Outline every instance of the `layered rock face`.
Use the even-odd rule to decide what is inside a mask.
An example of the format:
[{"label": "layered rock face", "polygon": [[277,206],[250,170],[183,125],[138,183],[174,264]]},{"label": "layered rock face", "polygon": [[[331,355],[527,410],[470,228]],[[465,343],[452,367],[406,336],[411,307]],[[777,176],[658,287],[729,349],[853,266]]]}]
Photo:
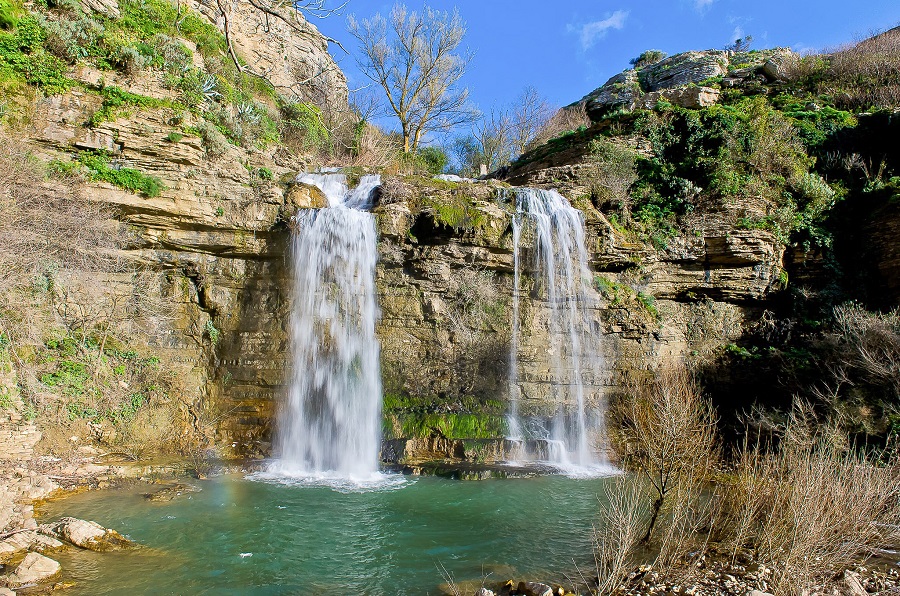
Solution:
[{"label": "layered rock face", "polygon": [[213,0],[191,0],[188,5],[205,16],[225,33],[226,23],[236,51],[256,73],[264,75],[285,98],[322,103],[326,101],[338,107],[346,106],[348,93],[346,77],[328,52],[328,42],[312,23],[308,22],[299,11],[279,7],[276,3],[235,0],[220,2]]},{"label": "layered rock face", "polygon": [[[378,207],[380,245],[379,284],[382,319],[379,327],[386,391],[427,398],[475,396],[482,400],[507,396],[513,267],[511,215],[515,209],[503,188],[482,183],[446,189],[420,189],[434,205],[446,205],[454,194],[467,198],[479,213],[478,225],[454,228],[441,218],[440,208],[426,207],[417,213],[404,201]],[[669,356],[711,350],[740,335],[744,319],[758,308],[779,285],[782,251],[772,233],[762,231],[734,231],[725,216],[697,221],[695,237],[676,240],[666,252],[657,253],[640,244],[630,244],[598,211],[585,210],[591,264],[598,273],[598,299],[589,318],[601,341],[591,348],[602,364],[584,380],[594,406],[618,389],[622,372],[646,368]],[[549,305],[534,283],[533,256],[525,238],[522,251],[523,275],[520,310],[519,382],[526,412],[546,415],[554,409],[553,386],[568,380],[554,369]],[[497,316],[475,317],[471,310],[486,308]],[[654,308],[642,302],[640,293],[657,298]]]}]

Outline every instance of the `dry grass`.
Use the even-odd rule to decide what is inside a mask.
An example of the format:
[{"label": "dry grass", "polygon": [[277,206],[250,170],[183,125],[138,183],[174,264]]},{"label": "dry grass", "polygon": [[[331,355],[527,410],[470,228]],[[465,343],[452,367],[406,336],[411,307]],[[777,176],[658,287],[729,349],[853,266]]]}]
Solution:
[{"label": "dry grass", "polygon": [[171,449],[175,441],[173,424],[178,414],[177,381],[146,348],[146,336],[171,321],[173,304],[161,295],[160,272],[135,263],[123,250],[132,237],[107,206],[91,201],[82,180],[72,177],[47,177],[44,167],[4,133],[0,132],[0,333],[8,347],[5,354],[12,360],[24,401],[21,406],[24,416],[34,419],[46,436],[41,449],[65,457],[77,446],[68,439],[74,435],[128,451]]},{"label": "dry grass", "polygon": [[579,104],[562,108],[549,118],[534,135],[533,140],[527,145],[526,149],[531,150],[564,133],[569,131],[576,130],[582,127],[590,127],[591,123],[590,119],[583,104]]},{"label": "dry grass", "polygon": [[833,96],[834,100],[843,107],[865,109],[875,106],[886,107],[900,107],[900,28],[896,28],[864,40],[850,47],[836,52],[831,55],[826,79],[823,83],[821,91]]},{"label": "dry grass", "polygon": [[822,428],[811,415],[808,407],[797,406],[782,430],[779,447],[770,451],[757,447],[745,448],[740,455],[732,481],[728,486],[731,538],[734,553],[744,548],[753,549],[761,561],[776,568],[775,586],[779,594],[802,594],[816,586],[826,585],[836,574],[870,556],[874,549],[896,544],[900,537],[900,467],[896,452],[867,453],[849,447],[846,436],[829,427]]},{"label": "dry grass", "polygon": [[883,384],[891,388],[895,397],[900,397],[900,308],[886,313],[871,313],[855,302],[836,307],[834,314],[840,343],[847,348],[844,355],[845,359],[861,371],[866,377],[879,384]]},{"label": "dry grass", "polygon": [[47,180],[41,168],[20,148],[22,144],[0,132],[0,264],[0,295],[7,295],[13,289],[31,285],[34,277],[46,274],[48,268],[67,268],[91,271],[120,269],[122,265],[115,250],[125,237],[121,225],[111,219],[113,214],[107,207],[87,200],[80,181],[74,178]]},{"label": "dry grass", "polygon": [[640,541],[645,532],[649,511],[643,487],[632,479],[624,476],[605,487],[599,522],[594,532],[596,573],[598,578],[597,594],[606,595],[615,593],[631,570],[638,552]]},{"label": "dry grass", "polygon": [[719,460],[714,414],[709,402],[702,394],[690,370],[682,363],[670,363],[656,371],[652,380],[630,379],[628,403],[620,405],[617,415],[623,428],[620,449],[626,463],[635,473],[622,477],[607,488],[599,522],[594,534],[599,594],[616,594],[637,563],[650,563],[656,574],[673,581],[687,582],[697,569],[684,561],[688,553],[705,552],[720,515],[719,498],[710,492],[709,481],[718,468]]}]

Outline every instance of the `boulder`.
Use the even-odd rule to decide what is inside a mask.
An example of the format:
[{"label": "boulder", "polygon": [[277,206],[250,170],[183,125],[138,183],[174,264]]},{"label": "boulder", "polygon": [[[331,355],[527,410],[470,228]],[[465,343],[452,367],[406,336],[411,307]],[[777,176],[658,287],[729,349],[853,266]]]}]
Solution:
[{"label": "boulder", "polygon": [[728,72],[729,58],[727,52],[711,50],[700,52],[687,52],[675,55],[640,70],[638,75],[642,88],[649,92],[675,88],[698,83],[714,77],[724,76]]},{"label": "boulder", "polygon": [[28,553],[12,574],[7,580],[8,585],[12,588],[16,588],[37,583],[51,578],[60,572],[60,564],[56,561],[37,553]]},{"label": "boulder", "polygon": [[322,190],[315,186],[303,183],[295,182],[290,185],[286,194],[285,203],[287,212],[291,214],[299,209],[319,209],[328,207],[328,200],[325,194]]},{"label": "boulder", "polygon": [[10,560],[19,550],[15,547],[7,542],[8,541],[0,542],[0,565]]},{"label": "boulder", "polygon": [[475,596],[495,596],[495,593],[491,590],[488,589],[484,587],[481,587],[475,594]]},{"label": "boulder", "polygon": [[119,18],[120,12],[117,0],[81,0],[81,7],[87,12],[95,12],[113,19]]},{"label": "boulder", "polygon": [[643,98],[641,103],[645,109],[653,109],[659,100],[664,100],[674,105],[686,108],[698,109],[708,107],[716,104],[719,100],[720,92],[714,88],[693,86],[677,89],[672,89],[649,93]]},{"label": "boulder", "polygon": [[789,76],[790,70],[797,62],[800,56],[789,50],[782,50],[769,58],[762,66],[762,72],[770,81],[785,81]]},{"label": "boulder", "polygon": [[151,502],[169,502],[182,495],[201,491],[198,487],[188,484],[178,483],[171,486],[168,486],[156,492],[142,495]]},{"label": "boulder", "polygon": [[0,596],[15,596],[15,592],[5,587],[0,587]]},{"label": "boulder", "polygon": [[43,534],[55,536],[81,548],[96,551],[111,551],[134,546],[134,543],[113,530],[105,528],[95,522],[68,517],[51,524],[43,524],[39,529]]},{"label": "boulder", "polygon": [[553,596],[553,591],[550,586],[542,583],[534,582],[520,582],[517,587],[517,594],[525,596]]}]

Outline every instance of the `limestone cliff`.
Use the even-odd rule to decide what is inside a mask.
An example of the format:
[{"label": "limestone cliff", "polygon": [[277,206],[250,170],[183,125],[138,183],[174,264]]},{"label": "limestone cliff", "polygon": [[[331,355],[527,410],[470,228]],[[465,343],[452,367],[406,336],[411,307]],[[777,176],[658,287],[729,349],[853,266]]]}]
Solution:
[{"label": "limestone cliff", "polygon": [[[600,300],[589,316],[601,342],[602,372],[585,380],[592,404],[621,395],[624,375],[640,374],[668,358],[716,359],[739,342],[785,300],[789,278],[822,284],[830,248],[827,242],[811,246],[812,225],[837,202],[837,194],[814,163],[859,122],[854,114],[813,109],[805,101],[780,99],[787,51],[755,53],[689,52],[617,76],[582,100],[593,122],[530,150],[495,180],[457,183],[416,176],[385,175],[374,211],[379,231],[377,282],[381,318],[376,330],[382,347],[387,457],[444,456],[473,459],[502,458],[512,320],[513,266],[511,185],[560,189],[584,214],[594,286]],[[132,234],[121,256],[156,273],[150,293],[170,306],[168,318],[143,339],[179,378],[186,416],[201,433],[214,428],[214,444],[223,456],[269,455],[277,405],[285,392],[290,301],[288,218],[297,210],[325,206],[317,190],[293,183],[297,172],[320,164],[301,151],[265,136],[266,118],[286,99],[311,98],[297,90],[311,77],[322,83],[315,90],[329,101],[346,102],[346,81],[327,53],[327,42],[309,23],[255,10],[250,4],[197,2],[190,6],[221,30],[227,25],[237,52],[276,87],[259,90],[227,65],[226,45],[220,37],[206,52],[183,52],[181,80],[160,68],[132,72],[79,62],[66,68],[64,89],[27,97],[28,113],[15,124],[39,158],[64,170],[79,169],[89,178],[90,199],[113,207]],[[519,373],[524,413],[551,415],[554,374],[548,331],[549,306],[526,269],[521,287]],[[598,141],[626,150],[633,168],[631,204],[614,204],[593,186]],[[896,200],[884,199],[880,218],[868,221],[863,237],[876,239],[875,267],[897,297]],[[783,131],[790,142],[758,162],[746,151],[768,130]],[[133,286],[130,276],[85,274],[88,279],[127,295]],[[321,113],[306,103],[283,126],[313,114],[299,129],[310,136]],[[152,192],[124,185],[115,171],[153,182]],[[89,2],[90,10],[115,15],[133,5]],[[173,40],[177,46],[198,48],[205,38]],[[794,127],[814,139],[807,154]],[[890,194],[893,182],[881,180],[879,191]],[[225,106],[226,93],[238,99]]]}]

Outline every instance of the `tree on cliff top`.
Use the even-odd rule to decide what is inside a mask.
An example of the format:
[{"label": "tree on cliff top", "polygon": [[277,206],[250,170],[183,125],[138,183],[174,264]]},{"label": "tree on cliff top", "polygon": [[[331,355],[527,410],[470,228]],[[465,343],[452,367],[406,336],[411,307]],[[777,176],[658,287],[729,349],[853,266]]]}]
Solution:
[{"label": "tree on cliff top", "polygon": [[395,115],[400,123],[404,152],[411,152],[417,149],[426,133],[438,130],[447,130],[457,125],[473,121],[478,113],[468,104],[468,90],[459,84],[471,59],[471,54],[461,55],[456,52],[467,30],[457,11],[451,13],[434,10],[426,6],[421,13],[410,11],[402,4],[398,4],[392,9],[389,20],[378,14],[370,19],[356,20],[352,15],[349,19],[349,31],[360,43],[359,67],[367,77],[382,87],[389,107],[388,113]]}]

